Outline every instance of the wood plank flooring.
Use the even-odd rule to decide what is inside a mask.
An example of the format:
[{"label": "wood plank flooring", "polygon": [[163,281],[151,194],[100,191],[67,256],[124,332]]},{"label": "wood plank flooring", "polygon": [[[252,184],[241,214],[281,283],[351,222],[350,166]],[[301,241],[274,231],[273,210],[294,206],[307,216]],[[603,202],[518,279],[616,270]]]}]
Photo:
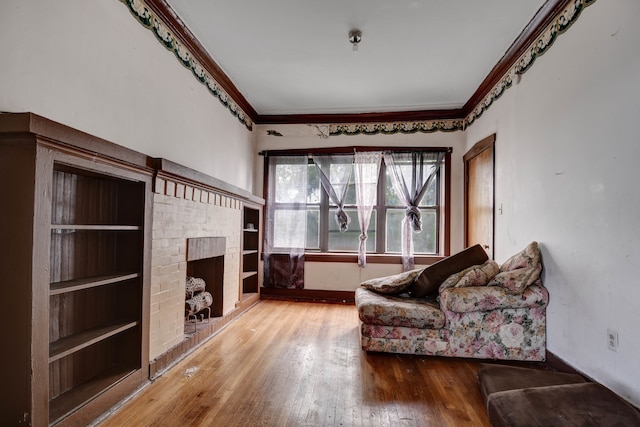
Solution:
[{"label": "wood plank flooring", "polygon": [[147,387],[101,423],[100,427],[129,426],[489,426],[477,383],[477,362],[469,360],[403,355],[364,353],[359,346],[358,320],[355,306],[345,305],[279,301],[267,300],[260,303]]}]

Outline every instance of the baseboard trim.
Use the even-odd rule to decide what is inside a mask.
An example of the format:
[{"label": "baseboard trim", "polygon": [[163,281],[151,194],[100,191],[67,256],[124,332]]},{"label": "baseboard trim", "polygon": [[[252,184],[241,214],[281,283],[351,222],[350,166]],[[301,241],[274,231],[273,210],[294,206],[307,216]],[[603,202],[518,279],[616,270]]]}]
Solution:
[{"label": "baseboard trim", "polygon": [[330,303],[342,304],[355,305],[355,291],[339,291],[321,290],[299,289],[269,288],[261,287],[260,294],[261,299],[283,300],[294,301],[306,301]]},{"label": "baseboard trim", "polygon": [[582,376],[586,379],[591,382],[596,382],[593,378],[581,371],[577,369],[561,358],[553,353],[547,350],[546,355],[546,365],[550,368],[556,371],[561,372],[569,373],[578,374]]}]

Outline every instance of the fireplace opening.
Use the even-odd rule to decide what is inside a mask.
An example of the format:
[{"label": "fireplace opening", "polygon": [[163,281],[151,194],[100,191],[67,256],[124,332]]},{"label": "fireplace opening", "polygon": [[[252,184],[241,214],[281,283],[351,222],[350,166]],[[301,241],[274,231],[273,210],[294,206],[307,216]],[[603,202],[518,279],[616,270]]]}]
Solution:
[{"label": "fireplace opening", "polygon": [[[210,294],[213,300],[210,306],[210,311],[205,307],[201,310],[194,313],[195,318],[200,320],[211,317],[219,317],[223,316],[224,260],[224,255],[226,248],[226,239],[223,237],[203,237],[201,238],[193,238],[187,239],[187,275],[189,278],[200,279],[204,282],[204,292]],[[194,317],[188,315],[189,308],[193,308],[193,303],[190,305],[187,301],[185,309],[185,323],[193,322]],[[198,294],[201,290],[198,287]],[[201,299],[208,299],[208,296]]]}]

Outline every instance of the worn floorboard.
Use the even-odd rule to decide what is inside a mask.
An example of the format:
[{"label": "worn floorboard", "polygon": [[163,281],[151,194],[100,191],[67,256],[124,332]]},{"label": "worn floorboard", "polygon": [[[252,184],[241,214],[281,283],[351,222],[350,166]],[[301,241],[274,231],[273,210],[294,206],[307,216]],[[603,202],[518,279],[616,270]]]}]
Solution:
[{"label": "worn floorboard", "polygon": [[355,306],[346,305],[277,301],[267,300],[260,303],[155,381],[101,423],[100,427],[129,426],[489,426],[477,383],[477,362],[471,360],[418,356],[364,353],[359,346],[358,321]]}]

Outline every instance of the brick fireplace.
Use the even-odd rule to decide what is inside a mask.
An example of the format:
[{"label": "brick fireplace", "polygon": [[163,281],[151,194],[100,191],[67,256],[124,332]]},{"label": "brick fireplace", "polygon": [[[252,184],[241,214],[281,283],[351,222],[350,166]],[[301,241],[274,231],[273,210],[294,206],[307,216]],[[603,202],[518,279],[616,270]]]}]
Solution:
[{"label": "brick fireplace", "polygon": [[[242,190],[208,176],[163,159],[155,159],[156,174],[153,189],[153,224],[152,228],[149,351],[151,378],[155,376],[236,317],[251,305],[259,300],[259,293],[248,299],[243,295],[242,282],[243,254],[243,215],[247,205],[260,210],[265,201]],[[185,284],[187,275],[196,276],[209,276],[204,278],[214,298],[209,325],[195,335],[185,334]],[[200,261],[208,257],[210,261]]]}]

